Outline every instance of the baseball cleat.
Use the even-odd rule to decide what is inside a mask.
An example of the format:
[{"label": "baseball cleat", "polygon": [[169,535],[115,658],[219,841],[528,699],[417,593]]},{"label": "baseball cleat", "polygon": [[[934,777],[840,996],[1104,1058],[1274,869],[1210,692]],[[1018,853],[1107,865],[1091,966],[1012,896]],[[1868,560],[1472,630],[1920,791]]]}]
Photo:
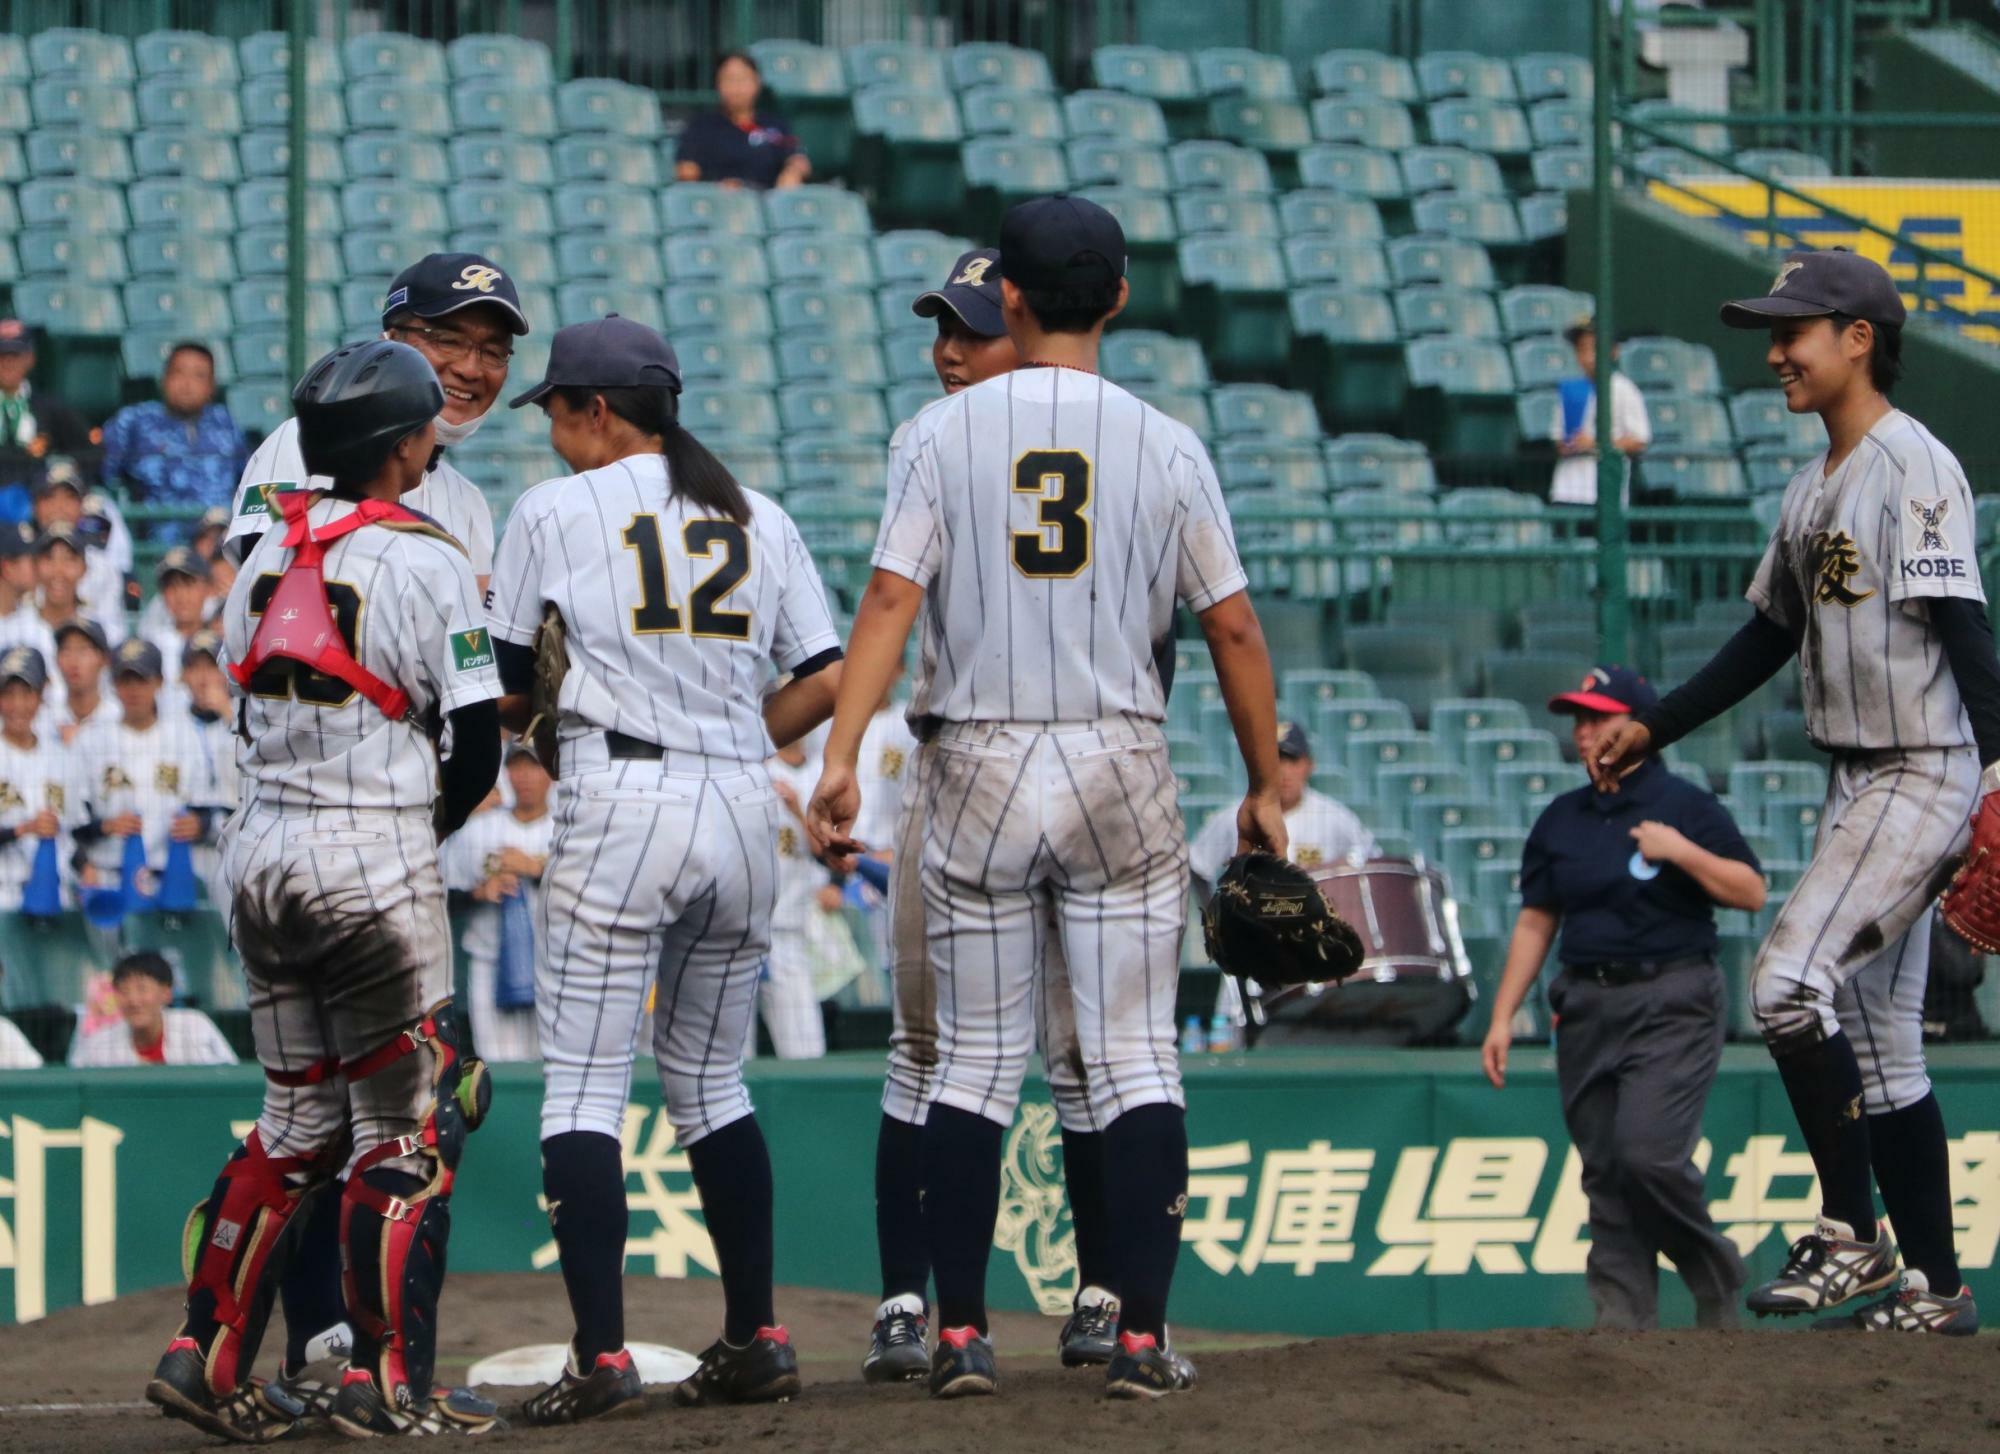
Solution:
[{"label": "baseball cleat", "polygon": [[182,1336],[173,1339],[145,1389],[145,1397],[170,1417],[181,1419],[219,1438],[238,1443],[264,1443],[285,1437],[304,1415],[304,1410],[286,1394],[254,1379],[228,1395],[218,1396],[207,1387],[200,1350],[194,1339]]},{"label": "baseball cleat", "polygon": [[1072,1311],[1059,1332],[1059,1350],[1062,1366],[1077,1367],[1109,1364],[1117,1351],[1117,1329],[1120,1304],[1116,1297],[1101,1287],[1091,1286],[1080,1290],[1073,1301]]},{"label": "baseball cleat", "polygon": [[931,1365],[928,1387],[934,1398],[954,1398],[979,1395],[991,1395],[997,1392],[997,1363],[991,1341],[969,1325],[958,1328],[941,1328]]},{"label": "baseball cleat", "polygon": [[1118,1337],[1118,1350],[1107,1367],[1105,1388],[1108,1397],[1127,1399],[1156,1399],[1172,1393],[1190,1390],[1196,1385],[1196,1371],[1191,1361],[1170,1349],[1162,1349],[1152,1334],[1120,1333]]},{"label": "baseball cleat", "polygon": [[1979,1331],[1979,1314],[1969,1287],[1962,1287],[1957,1295],[1947,1297],[1931,1291],[1924,1273],[1914,1269],[1905,1272],[1895,1292],[1851,1312],[1815,1320],[1813,1331],[1907,1332],[1969,1337]]},{"label": "baseball cleat", "polygon": [[579,1371],[573,1344],[560,1377],[553,1383],[525,1401],[522,1413],[524,1423],[531,1426],[553,1426],[639,1413],[644,1408],[644,1387],[629,1350],[598,1354],[588,1376]]},{"label": "baseball cleat", "polygon": [[270,1381],[269,1388],[285,1396],[300,1406],[304,1418],[324,1420],[330,1417],[348,1364],[344,1356],[317,1360],[306,1363],[296,1370],[289,1370],[281,1364],[279,1372]]},{"label": "baseball cleat", "polygon": [[701,1355],[697,1370],[675,1387],[675,1401],[682,1406],[728,1403],[788,1402],[799,1394],[801,1385],[796,1354],[790,1345],[788,1331],[782,1326],[759,1328],[750,1343],[736,1348],[720,1338]]},{"label": "baseball cleat", "polygon": [[862,1365],[864,1381],[871,1384],[917,1382],[928,1376],[932,1364],[926,1344],[928,1325],[922,1298],[905,1293],[880,1305],[871,1333],[870,1346]]},{"label": "baseball cleat", "polygon": [[1879,1227],[1874,1242],[1858,1242],[1846,1224],[1821,1216],[1813,1232],[1795,1241],[1780,1275],[1749,1292],[1745,1304],[1760,1317],[1831,1311],[1854,1299],[1893,1286],[1898,1276],[1895,1252],[1886,1230]]},{"label": "baseball cleat", "polygon": [[496,1405],[463,1389],[434,1388],[427,1397],[415,1397],[406,1385],[398,1385],[391,1395],[385,1393],[367,1370],[348,1368],[329,1419],[335,1429],[350,1438],[479,1435],[508,1428]]}]

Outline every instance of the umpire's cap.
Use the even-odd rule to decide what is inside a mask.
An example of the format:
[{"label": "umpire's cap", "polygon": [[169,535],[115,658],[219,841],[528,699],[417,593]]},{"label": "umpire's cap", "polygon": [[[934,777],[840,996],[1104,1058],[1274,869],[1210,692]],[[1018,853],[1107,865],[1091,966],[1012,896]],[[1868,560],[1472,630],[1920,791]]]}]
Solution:
[{"label": "umpire's cap", "polygon": [[990,338],[1002,337],[1006,332],[1000,297],[1000,252],[993,247],[967,251],[955,263],[947,280],[941,287],[920,294],[912,303],[912,312],[919,317],[934,318],[949,310],[974,334]]},{"label": "umpire's cap", "polygon": [[309,473],[347,482],[365,481],[379,470],[395,445],[423,428],[444,406],[444,394],[428,361],[409,345],[378,339],[342,347],[313,364],[292,393],[302,459]]},{"label": "umpire's cap", "polygon": [[670,343],[650,326],[614,313],[602,319],[564,326],[553,336],[544,379],[509,402],[512,409],[539,402],[558,387],[609,388],[665,388],[677,394],[683,389],[677,354]]},{"label": "umpire's cap", "polygon": [[383,306],[384,327],[395,316],[406,313],[431,321],[477,304],[492,304],[501,310],[512,333],[525,336],[530,330],[513,281],[495,263],[476,253],[431,253],[405,269],[392,281]]}]

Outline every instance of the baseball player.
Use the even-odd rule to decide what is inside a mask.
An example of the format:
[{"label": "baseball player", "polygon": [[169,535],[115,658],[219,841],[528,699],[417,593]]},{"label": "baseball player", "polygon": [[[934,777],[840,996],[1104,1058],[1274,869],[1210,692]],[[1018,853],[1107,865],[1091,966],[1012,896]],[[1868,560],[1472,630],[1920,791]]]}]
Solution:
[{"label": "baseball player", "polygon": [[[240,800],[235,734],[226,673],[221,663],[226,650],[220,632],[206,627],[186,639],[182,655],[182,675],[170,709],[192,722],[202,790],[195,800],[210,805],[223,815],[234,811]],[[204,883],[219,885],[220,856],[212,843],[198,843],[193,854],[196,870]],[[210,893],[213,902],[222,903],[225,897],[218,887]]]},{"label": "baseball player", "polygon": [[142,622],[141,637],[152,642],[161,654],[166,680],[171,687],[180,681],[182,656],[190,638],[202,630],[211,612],[206,563],[200,560],[188,546],[176,546],[163,553],[156,570],[157,598],[168,603],[168,618],[160,628],[148,631]]},{"label": "baseball player", "polygon": [[[101,627],[89,619],[73,618],[56,627],[51,634],[57,673],[45,698],[44,721],[51,734],[66,746],[72,745],[83,731],[99,721],[116,722],[119,715],[118,703],[105,689],[110,650]],[[59,681],[63,690],[54,690]]]},{"label": "baseball player", "polygon": [[[563,328],[553,339],[546,379],[512,402],[546,409],[553,449],[577,473],[537,485],[517,502],[500,549],[489,607],[513,726],[528,722],[536,636],[551,606],[568,626],[558,718],[561,792],[542,888],[543,946],[536,997],[546,1084],[541,1128],[544,1188],[576,1328],[564,1374],[524,1407],[530,1424],[559,1424],[597,1417],[643,1396],[624,1338],[621,1276],[627,1219],[620,1137],[647,993],[658,975],[652,1039],[668,1116],[687,1154],[718,1256],[726,1304],[724,1331],[675,1394],[681,1404],[789,1399],[799,1388],[796,1356],[772,1309],[772,1183],[768,1156],[740,1071],[777,886],[773,847],[780,808],[764,764],[775,746],[800,738],[831,711],[841,655],[817,570],[787,514],[744,488],[679,423],[680,368],[672,347],[651,328],[616,316]],[[760,689],[771,664],[793,680],[765,697]]]},{"label": "baseball player", "polygon": [[830,910],[824,896],[832,894],[831,911],[838,912],[840,892],[826,867],[813,856],[804,830],[803,809],[819,771],[803,740],[782,746],[766,765],[782,809],[774,822],[777,883],[771,923],[771,945],[758,986],[759,1007],[775,1053],[781,1059],[818,1058],[826,1053],[824,1022],[815,983],[809,927],[813,916]]},{"label": "baseball player", "polygon": [[441,849],[441,867],[446,886],[473,898],[461,938],[468,961],[467,1005],[474,1045],[485,1062],[530,1061],[537,1057],[533,1001],[499,1003],[504,916],[514,912],[531,924],[553,835],[554,820],[550,810],[551,779],[528,745],[516,740],[505,752],[505,769],[513,802],[478,811]]},{"label": "baseball player", "polygon": [[[1873,261],[1839,250],[1790,254],[1767,295],[1723,305],[1725,325],[1769,330],[1768,358],[1792,412],[1819,414],[1830,445],[1790,481],[1767,551],[1746,594],[1756,614],[1692,679],[1606,739],[1591,774],[1609,792],[1624,772],[1745,697],[1798,655],[1809,735],[1831,755],[1829,785],[1812,858],[1762,945],[1753,973],[1754,1006],[1820,1179],[1822,1206],[1815,1230],[1796,1242],[1780,1275],[1747,1295],[1758,1314],[1821,1312],[1884,1293],[1836,1323],[1876,1330],[1972,1334],[1979,1318],[1956,1261],[1945,1125],[1924,1066],[1921,1014],[1928,969],[1931,905],[1965,844],[1970,809],[2000,785],[2000,682],[1974,547],[1972,498],[1958,461],[1920,423],[1891,404],[1906,310],[1889,275]],[[1904,1269],[1874,1210],[1870,1171],[1901,1245]]]},{"label": "baseball player", "polygon": [[891,459],[888,503],[809,820],[817,842],[851,853],[859,739],[922,610],[937,648],[931,676],[911,705],[934,743],[920,875],[938,1003],[938,1054],[921,1141],[921,1176],[941,1327],[929,1385],[937,1397],[993,1392],[998,1377],[986,1328],[984,1278],[998,1206],[1000,1141],[1013,1114],[1033,1032],[1042,932],[1053,913],[1066,961],[1090,1103],[1104,1136],[1103,1181],[1111,1222],[1122,1236],[1118,1349],[1105,1371],[1109,1393],[1151,1398],[1191,1384],[1192,1368],[1167,1356],[1165,1309],[1184,1211],[1188,1155],[1172,1013],[1187,890],[1187,852],[1161,725],[1166,701],[1154,654],[1182,600],[1200,617],[1250,775],[1238,841],[1285,850],[1277,787],[1273,677],[1210,462],[1193,433],[1095,374],[1102,328],[1126,300],[1124,234],[1110,214],[1084,199],[1059,196],[1020,203],[1005,216],[999,246],[1004,318],[1023,365],[926,408]]},{"label": "baseball player", "polygon": [[18,912],[43,843],[54,842],[58,879],[68,858],[69,758],[49,733],[37,726],[49,670],[41,654],[31,646],[13,646],[0,653],[0,912]]},{"label": "baseball player", "polygon": [[[433,366],[445,396],[436,431],[440,449],[465,443],[476,433],[506,382],[515,338],[530,331],[513,282],[496,264],[475,253],[429,254],[400,273],[390,285],[383,307],[383,337],[414,347]],[[482,593],[492,569],[494,530],[490,506],[474,485],[440,455],[432,461],[421,486],[402,504],[429,517],[464,545]],[[239,485],[226,541],[238,552],[277,521],[269,498],[274,492],[309,484],[299,453],[297,420],[287,420],[271,432],[250,459]]]},{"label": "baseball player", "polygon": [[[853,832],[862,843],[891,843],[889,896],[892,1032],[876,1158],[876,1217],[883,1292],[862,1366],[870,1384],[926,1379],[930,1371],[927,1309],[931,1267],[921,1207],[919,1140],[937,1057],[937,1010],[920,881],[927,783],[936,749],[906,732],[884,742],[884,710],[870,719],[858,756],[864,813]],[[1036,1036],[1062,1133],[1063,1161],[1078,1264],[1078,1291],[1057,1339],[1066,1367],[1108,1363],[1116,1350],[1117,1279],[1110,1255],[1113,1239],[1104,1205],[1102,1137],[1086,1093],[1061,938],[1051,916],[1041,936],[1044,980],[1035,998]],[[959,257],[941,288],[918,295],[911,311],[937,321],[932,361],[947,397],[1017,367],[1019,358],[1002,316],[998,250],[978,248]],[[935,640],[927,628],[920,645],[916,696],[926,696],[934,668]],[[901,425],[891,445],[893,454],[914,424]],[[904,758],[888,772],[892,753]]]},{"label": "baseball player", "polygon": [[[436,846],[491,789],[499,766],[498,681],[465,549],[430,520],[398,504],[423,482],[445,396],[424,356],[402,343],[370,340],[318,360],[294,391],[295,437],[306,463],[331,489],[279,495],[276,522],[255,544],[224,608],[225,650],[240,697],[242,804],[221,837],[229,928],[247,977],[255,1043],[267,1077],[264,1111],[189,1224],[191,1269],[185,1319],[146,1390],[149,1400],[223,1438],[260,1442],[290,1429],[308,1406],[279,1383],[260,1385],[249,1377],[284,1267],[302,1231],[337,1208],[322,1204],[344,1168],[337,1223],[352,1358],[329,1408],[334,1427],[352,1436],[483,1432],[500,1424],[493,1405],[431,1385],[454,1169],[487,1098],[482,1067],[469,1058],[449,994],[451,953]],[[434,743],[447,725],[454,747],[441,761]]]}]

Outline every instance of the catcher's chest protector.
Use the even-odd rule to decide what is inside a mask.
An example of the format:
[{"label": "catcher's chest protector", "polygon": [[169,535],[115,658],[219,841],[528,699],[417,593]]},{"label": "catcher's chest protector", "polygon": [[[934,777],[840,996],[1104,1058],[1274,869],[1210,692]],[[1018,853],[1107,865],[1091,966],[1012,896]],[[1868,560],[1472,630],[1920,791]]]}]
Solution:
[{"label": "catcher's chest protector", "polygon": [[395,721],[407,716],[409,708],[408,694],[373,674],[353,656],[337,626],[324,581],[325,550],[338,539],[368,525],[384,522],[423,524],[422,517],[397,503],[373,499],[361,501],[352,513],[314,532],[308,520],[309,507],[320,497],[315,492],[295,491],[275,495],[286,524],[285,546],[295,551],[254,631],[244,662],[230,664],[231,677],[246,690],[253,675],[272,657],[296,661],[347,684]]}]

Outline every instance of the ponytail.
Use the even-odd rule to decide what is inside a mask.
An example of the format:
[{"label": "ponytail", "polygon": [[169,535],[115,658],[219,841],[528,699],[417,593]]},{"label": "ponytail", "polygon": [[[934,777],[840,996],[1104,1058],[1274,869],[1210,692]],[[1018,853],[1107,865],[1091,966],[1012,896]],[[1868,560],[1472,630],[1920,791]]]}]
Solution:
[{"label": "ponytail", "polygon": [[663,387],[594,388],[581,386],[563,386],[555,390],[573,410],[587,408],[591,397],[602,397],[610,412],[646,434],[660,436],[672,495],[688,499],[706,511],[746,525],[752,515],[748,497],[727,467],[679,423],[679,393]]}]

